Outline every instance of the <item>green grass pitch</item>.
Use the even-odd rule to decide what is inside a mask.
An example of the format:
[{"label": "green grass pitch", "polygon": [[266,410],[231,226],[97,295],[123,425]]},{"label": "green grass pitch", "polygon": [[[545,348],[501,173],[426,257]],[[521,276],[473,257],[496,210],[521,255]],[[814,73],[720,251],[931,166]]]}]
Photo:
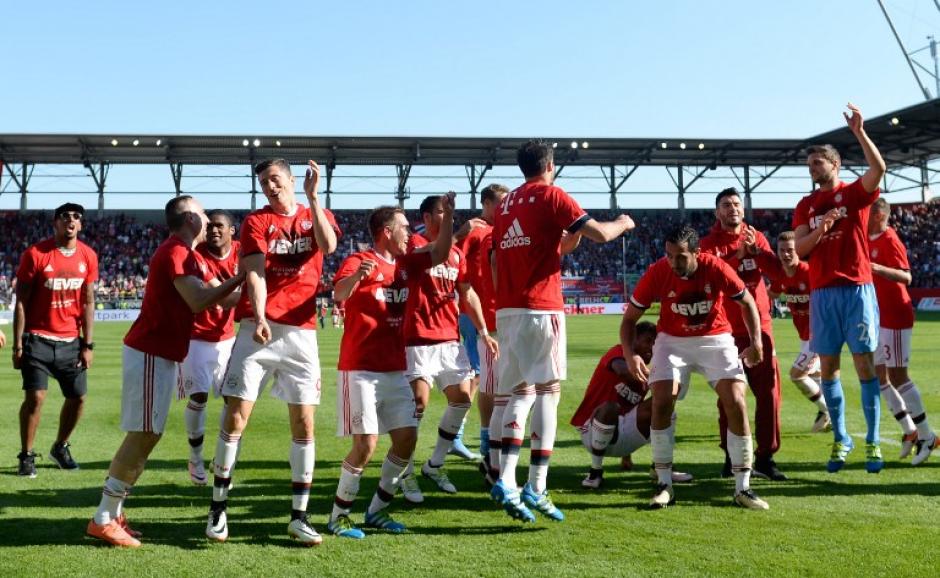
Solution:
[{"label": "green grass pitch", "polygon": [[[360,543],[327,537],[318,549],[297,548],[286,536],[290,500],[287,411],[282,403],[266,395],[260,400],[245,436],[229,506],[230,541],[211,545],[203,536],[211,489],[191,486],[186,471],[187,444],[182,421],[184,402],[175,402],[165,435],[127,503],[129,518],[145,535],[145,547],[134,551],[113,550],[84,537],[85,526],[97,505],[107,466],[120,440],[120,347],[126,324],[98,324],[86,414],[71,442],[82,470],[67,474],[43,459],[36,479],[22,479],[14,475],[19,444],[17,413],[22,397],[19,377],[6,360],[0,370],[0,541],[0,575],[242,576],[249,575],[359,576],[363,575],[508,576],[739,575],[776,576],[937,575],[940,559],[940,454],[917,469],[897,460],[899,429],[887,410],[882,411],[883,448],[888,465],[879,475],[865,474],[861,449],[850,455],[848,467],[836,476],[824,472],[831,435],[808,433],[816,410],[786,379],[783,388],[783,443],[776,461],[792,480],[781,484],[755,480],[754,489],[772,505],[769,512],[744,511],[731,507],[732,481],[718,479],[722,457],[718,447],[716,397],[699,377],[678,409],[676,464],[697,477],[692,485],[677,486],[678,506],[653,513],[644,509],[651,490],[648,447],[635,454],[636,471],[620,472],[618,460],[608,460],[605,488],[591,493],[579,487],[589,460],[574,429],[567,425],[599,356],[617,340],[618,317],[569,317],[569,380],[563,384],[559,433],[548,482],[555,502],[568,516],[560,525],[541,518],[529,526],[512,521],[487,498],[474,464],[449,458],[448,471],[460,491],[456,496],[443,495],[424,483],[426,502],[417,508],[397,499],[390,512],[410,528],[404,536],[373,533]],[[323,401],[317,413],[317,464],[309,511],[316,528],[323,533],[347,441],[335,437],[335,372],[339,332],[328,328],[319,335],[324,375]],[[912,376],[920,385],[935,427],[940,428],[940,367],[936,363],[940,342],[940,315],[920,315],[915,331]],[[848,357],[844,357],[849,429],[860,442],[864,422],[858,399],[858,385]],[[53,441],[61,395],[52,384],[35,449],[44,455]],[[444,400],[435,393],[422,428],[416,459],[428,458]],[[359,521],[376,484],[380,460],[388,446],[384,439],[363,479],[353,518]],[[780,366],[788,368],[799,347],[790,321],[775,321]],[[210,400],[206,452],[211,459],[215,442],[219,400]],[[474,407],[467,425],[469,445],[477,445],[478,416]]]}]

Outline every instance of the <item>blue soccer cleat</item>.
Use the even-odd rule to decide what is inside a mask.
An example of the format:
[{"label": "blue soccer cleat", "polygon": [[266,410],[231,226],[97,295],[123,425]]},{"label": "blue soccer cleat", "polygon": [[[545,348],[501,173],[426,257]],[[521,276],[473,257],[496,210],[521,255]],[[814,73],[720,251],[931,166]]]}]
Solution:
[{"label": "blue soccer cleat", "polygon": [[830,473],[835,473],[839,471],[844,467],[847,455],[854,449],[854,444],[849,437],[848,442],[834,442],[832,446],[832,451],[827,466],[827,471]]},{"label": "blue soccer cleat", "polygon": [[522,501],[518,490],[506,488],[502,481],[497,481],[491,491],[491,496],[494,501],[501,505],[509,516],[526,523],[535,521],[535,516],[526,506]]},{"label": "blue soccer cleat", "polygon": [[548,490],[538,493],[527,483],[522,492],[522,499],[529,508],[536,510],[545,515],[554,521],[560,522],[565,520],[564,513],[555,506],[549,497]]}]

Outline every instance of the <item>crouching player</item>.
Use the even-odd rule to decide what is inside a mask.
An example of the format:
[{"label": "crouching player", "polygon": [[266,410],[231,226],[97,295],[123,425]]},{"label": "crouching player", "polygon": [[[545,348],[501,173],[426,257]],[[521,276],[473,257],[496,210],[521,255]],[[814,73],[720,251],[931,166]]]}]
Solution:
[{"label": "crouching player", "polygon": [[[602,357],[593,374],[581,403],[570,423],[581,431],[582,443],[591,456],[591,467],[588,475],[582,482],[583,488],[598,489],[603,483],[603,458],[609,456],[625,458],[649,443],[650,423],[652,411],[652,399],[644,399],[649,390],[648,383],[642,382],[630,375],[621,347],[618,343]],[[647,364],[651,361],[653,344],[656,337],[656,326],[648,322],[637,323],[633,349]],[[672,476],[673,482],[687,482],[693,480],[691,475],[673,471]]]}]

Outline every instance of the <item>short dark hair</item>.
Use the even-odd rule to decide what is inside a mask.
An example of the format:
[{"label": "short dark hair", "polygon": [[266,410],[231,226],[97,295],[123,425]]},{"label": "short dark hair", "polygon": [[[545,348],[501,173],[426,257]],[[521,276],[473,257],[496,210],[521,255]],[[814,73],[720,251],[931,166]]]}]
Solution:
[{"label": "short dark hair", "polygon": [[872,208],[882,211],[890,213],[890,204],[884,197],[880,197],[876,199],[872,205]]},{"label": "short dark hair", "polygon": [[638,337],[642,335],[651,335],[655,337],[657,333],[656,325],[648,321],[643,321],[636,324],[635,329],[635,336]]},{"label": "short dark hair", "polygon": [[419,213],[423,219],[424,214],[429,214],[434,212],[436,208],[442,201],[442,195],[431,195],[423,199],[419,207]]},{"label": "short dark hair", "polygon": [[291,167],[287,160],[280,158],[273,159],[268,159],[260,162],[255,165],[254,170],[254,175],[261,175],[266,170],[273,166],[275,166],[281,169],[288,174],[291,174]]},{"label": "short dark hair", "polygon": [[723,199],[727,197],[734,196],[741,197],[740,193],[739,193],[735,187],[730,187],[725,189],[718,193],[715,199],[715,207],[717,208],[720,204]]},{"label": "short dark hair", "polygon": [[189,195],[182,195],[170,199],[165,206],[165,222],[170,231],[177,231],[181,228],[185,221],[185,216],[188,211],[183,210],[181,207],[194,198]]},{"label": "short dark hair", "polygon": [[501,184],[494,183],[487,186],[481,192],[481,202],[493,201],[497,201],[501,195],[510,193],[508,187]]},{"label": "short dark hair", "polygon": [[54,211],[54,219],[58,219],[61,215],[65,213],[72,212],[77,213],[83,216],[85,211],[83,206],[76,203],[69,202],[57,207]]},{"label": "short dark hair", "polygon": [[841,157],[837,149],[833,145],[827,144],[820,145],[811,145],[806,150],[807,157],[812,154],[819,154],[834,164],[841,164]]},{"label": "short dark hair", "polygon": [[782,231],[777,237],[778,243],[784,241],[795,241],[795,231]]},{"label": "short dark hair", "polygon": [[230,226],[235,226],[235,219],[232,213],[227,210],[223,209],[214,209],[207,212],[207,218],[211,220],[211,219],[215,217],[220,216],[226,220]]},{"label": "short dark hair", "polygon": [[404,210],[396,206],[381,206],[374,209],[370,214],[368,219],[369,229],[373,239],[377,238],[382,229],[390,224],[394,219],[396,214],[404,214]]},{"label": "short dark hair", "polygon": [[553,148],[547,143],[540,140],[529,140],[520,147],[517,152],[517,163],[524,176],[527,178],[535,177],[544,173],[553,161]]},{"label": "short dark hair", "polygon": [[686,242],[689,251],[696,251],[699,247],[699,236],[695,229],[686,224],[680,224],[671,230],[666,237],[664,241],[678,245]]}]

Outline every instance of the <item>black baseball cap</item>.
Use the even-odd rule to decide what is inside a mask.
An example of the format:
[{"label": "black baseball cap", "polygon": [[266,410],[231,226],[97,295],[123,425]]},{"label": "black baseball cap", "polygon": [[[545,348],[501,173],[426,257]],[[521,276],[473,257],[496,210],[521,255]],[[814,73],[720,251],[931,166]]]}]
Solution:
[{"label": "black baseball cap", "polygon": [[58,219],[62,215],[66,213],[73,212],[83,216],[85,211],[83,206],[79,204],[75,203],[65,203],[55,209],[54,214],[54,219]]}]

